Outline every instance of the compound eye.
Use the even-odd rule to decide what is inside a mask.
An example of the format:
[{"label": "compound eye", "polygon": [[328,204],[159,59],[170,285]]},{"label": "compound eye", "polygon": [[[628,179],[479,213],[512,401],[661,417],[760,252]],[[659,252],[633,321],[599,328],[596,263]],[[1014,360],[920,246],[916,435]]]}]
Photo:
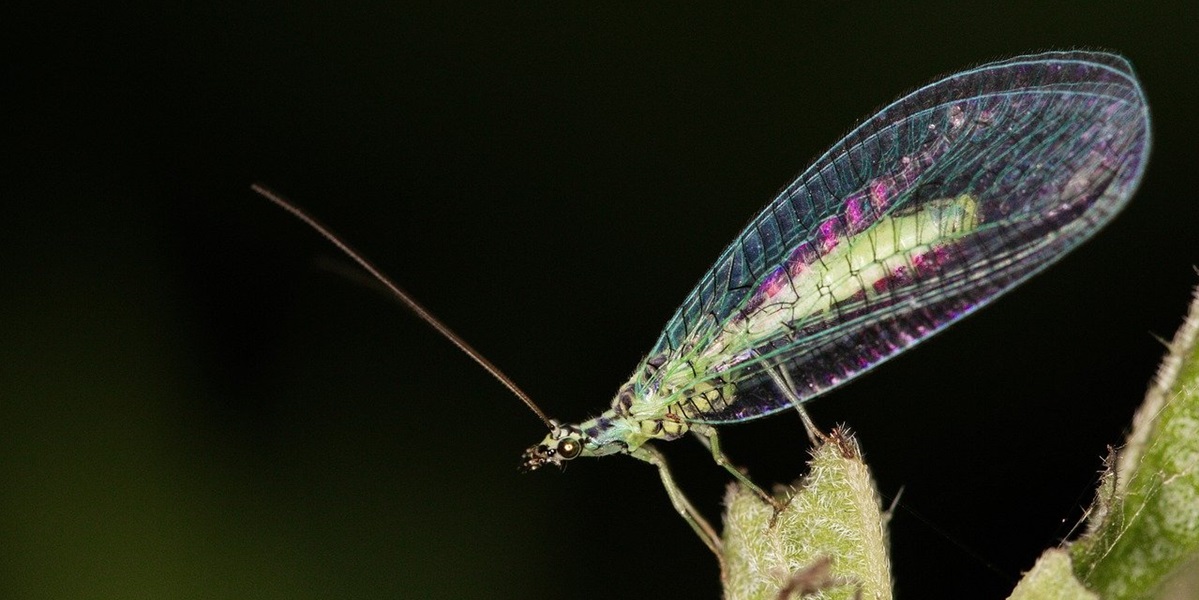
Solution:
[{"label": "compound eye", "polygon": [[581,446],[577,440],[571,439],[564,439],[559,442],[557,446],[557,453],[565,459],[574,459],[580,452]]}]

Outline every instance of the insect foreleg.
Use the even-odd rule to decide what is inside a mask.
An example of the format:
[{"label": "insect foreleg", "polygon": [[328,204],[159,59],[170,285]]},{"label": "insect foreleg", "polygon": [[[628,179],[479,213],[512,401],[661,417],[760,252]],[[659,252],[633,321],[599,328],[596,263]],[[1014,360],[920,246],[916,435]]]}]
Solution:
[{"label": "insect foreleg", "polygon": [[669,470],[665,459],[659,451],[648,444],[644,444],[629,454],[634,457],[649,463],[657,467],[664,486],[672,504],[676,510],[687,522],[699,536],[704,543],[713,551],[721,565],[721,572],[724,573],[724,560],[721,540],[712,527],[695,509],[675,482]]}]

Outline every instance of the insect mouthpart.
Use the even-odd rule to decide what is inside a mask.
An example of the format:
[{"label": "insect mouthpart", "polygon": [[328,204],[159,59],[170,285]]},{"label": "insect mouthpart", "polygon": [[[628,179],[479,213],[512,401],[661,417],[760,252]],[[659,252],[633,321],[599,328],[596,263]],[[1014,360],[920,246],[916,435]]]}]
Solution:
[{"label": "insect mouthpart", "polygon": [[536,470],[553,460],[554,450],[544,444],[538,444],[527,449],[522,455],[521,464],[518,469],[522,474]]},{"label": "insect mouthpart", "polygon": [[575,458],[580,455],[583,449],[583,443],[577,429],[569,426],[558,426],[555,422],[555,427],[545,439],[540,443],[530,447],[522,454],[522,461],[519,471],[526,472],[536,470],[548,463],[561,467],[564,462]]}]

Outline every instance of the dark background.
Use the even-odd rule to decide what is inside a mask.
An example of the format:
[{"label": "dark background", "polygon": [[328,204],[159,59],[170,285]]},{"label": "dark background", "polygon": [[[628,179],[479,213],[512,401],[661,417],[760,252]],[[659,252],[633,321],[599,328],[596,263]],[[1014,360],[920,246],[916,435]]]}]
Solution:
[{"label": "dark background", "polygon": [[[600,412],[710,261],[773,194],[853,124],[905,90],[979,62],[1043,49],[1103,48],[1127,55],[1144,81],[1154,119],[1154,150],[1141,190],[1125,212],[1091,242],[996,305],[812,406],[817,422],[854,427],[886,497],[907,486],[891,535],[900,596],[1002,598],[1043,549],[1066,537],[1086,506],[1107,445],[1118,443],[1173,331],[1195,283],[1199,117],[1199,28],[1193,3],[1077,2],[853,5],[800,3],[785,9],[481,7],[397,3],[152,3],[47,9],[5,16],[5,160],[0,255],[0,596],[16,598],[376,598],[717,597],[717,562],[670,508],[653,469],[624,457],[575,462],[565,473],[516,474],[518,454],[545,433],[540,423],[508,393],[438,336],[385,298],[319,266],[337,253],[294,220],[247,190],[252,181],[267,182],[326,220],[517,380],[553,416],[573,420]],[[728,451],[761,482],[788,481],[801,474],[807,443],[793,415],[725,429]],[[696,443],[681,440],[667,448],[687,492],[715,519],[727,477]]]}]

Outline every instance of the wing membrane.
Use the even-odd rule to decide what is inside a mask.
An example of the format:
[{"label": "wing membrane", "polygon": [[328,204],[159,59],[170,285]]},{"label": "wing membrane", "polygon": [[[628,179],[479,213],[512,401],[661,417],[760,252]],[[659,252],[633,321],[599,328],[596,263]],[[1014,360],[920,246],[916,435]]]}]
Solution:
[{"label": "wing membrane", "polygon": [[[769,203],[721,255],[669,321],[636,380],[656,389],[672,375],[648,366],[665,358],[689,370],[687,382],[672,393],[690,397],[698,387],[733,386],[735,399],[691,420],[714,423],[746,421],[790,406],[767,369],[787,374],[803,402],[860,374],[958,320],[1055,261],[1109,221],[1127,202],[1143,174],[1149,147],[1149,117],[1143,94],[1128,62],[1116,55],[1090,52],[1056,52],[995,62],[941,79],[894,102],[850,132]],[[889,248],[903,242],[915,249],[895,255]]]}]

